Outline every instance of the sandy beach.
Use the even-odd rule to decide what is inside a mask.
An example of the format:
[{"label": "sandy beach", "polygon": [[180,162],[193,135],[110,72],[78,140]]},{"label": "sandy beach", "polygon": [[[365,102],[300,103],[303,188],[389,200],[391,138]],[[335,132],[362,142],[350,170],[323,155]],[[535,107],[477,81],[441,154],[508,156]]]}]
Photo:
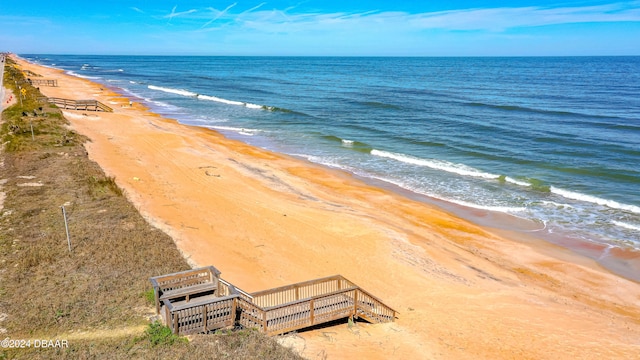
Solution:
[{"label": "sandy beach", "polygon": [[113,108],[113,113],[64,110],[73,129],[91,140],[85,145],[89,154],[125,191],[128,198],[149,222],[169,234],[193,266],[213,265],[222,271],[222,277],[244,290],[251,292],[339,273],[384,301],[400,313],[394,323],[372,325],[359,322],[355,328],[342,324],[287,336],[281,340],[308,358],[355,359],[640,359],[640,284],[608,272],[595,261],[542,241],[515,239],[516,233],[499,232],[468,222],[441,209],[362,182],[348,174],[250,146],[207,129],[185,126],[152,113],[134,99],[129,99],[102,86],[55,69],[38,66],[15,57],[22,68],[58,81],[58,87],[40,87],[45,96],[73,99],[96,99]]}]

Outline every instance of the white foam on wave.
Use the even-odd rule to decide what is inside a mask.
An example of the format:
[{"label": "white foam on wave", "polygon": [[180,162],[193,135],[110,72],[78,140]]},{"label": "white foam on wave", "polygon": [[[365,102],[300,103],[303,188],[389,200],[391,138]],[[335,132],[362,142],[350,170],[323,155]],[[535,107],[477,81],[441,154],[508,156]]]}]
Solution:
[{"label": "white foam on wave", "polygon": [[142,99],[147,103],[152,104],[156,106],[167,110],[168,111],[176,111],[180,109],[179,107],[163,102],[151,99],[143,96],[127,88],[121,88],[124,92],[131,95],[136,98]]},{"label": "white foam on wave", "polygon": [[344,165],[339,163],[336,159],[329,157],[323,157],[312,155],[299,153],[290,154],[293,156],[304,158],[311,162],[319,164],[333,168],[350,172],[361,176],[366,177],[369,175],[359,173],[356,169]]},{"label": "white foam on wave", "polygon": [[76,73],[72,71],[67,71],[66,73],[69,75],[81,78],[90,79],[92,80],[101,79],[101,77],[93,76],[81,75]]},{"label": "white foam on wave", "polygon": [[175,94],[190,97],[197,97],[198,95],[197,93],[191,92],[187,90],[162,87],[153,85],[148,85],[148,88],[152,90],[162,91],[163,92]]},{"label": "white foam on wave", "polygon": [[205,95],[197,95],[197,98],[203,100],[211,101],[232,105],[244,106],[246,104],[242,102],[225,99],[213,96]]},{"label": "white foam on wave", "polygon": [[619,221],[612,220],[611,223],[617,226],[631,230],[638,231],[640,231],[640,225],[635,224],[631,224]]},{"label": "white foam on wave", "polygon": [[197,94],[197,93],[182,89],[177,89],[158,86],[152,85],[148,85],[148,89],[171,93],[188,97],[194,97],[201,100],[217,102],[222,103],[229,105],[242,106],[253,109],[269,109],[269,107],[264,106],[256,104],[238,101],[226,99],[214,96],[209,95]]},{"label": "white foam on wave", "polygon": [[346,147],[353,147],[355,141],[346,139],[341,139],[342,145]]},{"label": "white foam on wave", "polygon": [[486,205],[482,205],[466,201],[454,199],[442,196],[409,186],[399,181],[387,178],[375,176],[369,176],[375,179],[389,183],[418,194],[426,196],[451,203],[469,208],[511,214],[522,212],[528,210],[524,207],[495,206]]},{"label": "white foam on wave", "polygon": [[215,130],[229,131],[238,133],[242,135],[250,136],[254,136],[257,132],[258,133],[263,131],[258,129],[243,128],[224,126],[219,126],[212,125],[208,126],[204,126],[206,127]]},{"label": "white foam on wave", "polygon": [[467,207],[472,208],[490,211],[497,212],[508,213],[510,214],[518,212],[522,212],[527,209],[524,207],[517,207],[499,206],[495,206],[481,205],[473,203],[460,200],[444,199],[446,201],[459,205]]},{"label": "white foam on wave", "polygon": [[461,164],[457,164],[446,161],[431,159],[424,159],[411,156],[410,155],[400,154],[373,149],[370,153],[375,156],[388,158],[412,165],[422,166],[457,174],[459,175],[476,177],[488,179],[499,179],[499,175],[483,172],[468,166]]},{"label": "white foam on wave", "polygon": [[516,185],[528,187],[533,185],[531,183],[519,180],[509,177],[505,177],[505,181]]},{"label": "white foam on wave", "polygon": [[635,213],[640,214],[640,207],[634,205],[630,205],[617,202],[617,201],[605,199],[594,196],[571,191],[558,188],[551,186],[550,189],[551,193],[559,195],[569,199],[593,203],[604,206],[616,209],[623,210]]},{"label": "white foam on wave", "polygon": [[248,103],[220,98],[215,96],[205,95],[198,94],[197,97],[198,99],[217,102],[226,104],[231,105],[242,106],[253,109],[262,109],[265,108],[261,105],[256,104]]},{"label": "white foam on wave", "polygon": [[334,168],[348,171],[360,176],[373,179],[394,185],[398,187],[421,195],[462,206],[477,209],[514,215],[527,210],[525,207],[493,206],[477,204],[461,200],[452,199],[438,194],[428,192],[414,187],[395,179],[378,176],[369,173],[363,172],[328,159],[327,158],[304,154],[294,154],[292,155],[302,157],[312,162],[317,163]]},{"label": "white foam on wave", "polygon": [[551,201],[542,201],[541,203],[544,205],[548,205],[552,207],[559,208],[573,208],[575,207],[569,204],[559,203]]}]

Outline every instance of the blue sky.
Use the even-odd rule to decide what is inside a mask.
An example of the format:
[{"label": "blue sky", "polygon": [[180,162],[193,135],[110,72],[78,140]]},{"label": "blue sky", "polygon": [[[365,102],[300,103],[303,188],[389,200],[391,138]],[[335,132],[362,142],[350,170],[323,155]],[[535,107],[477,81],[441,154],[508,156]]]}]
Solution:
[{"label": "blue sky", "polygon": [[50,1],[36,0],[22,1],[0,0],[0,50],[18,53],[196,55],[308,55],[381,56],[507,56],[592,55],[640,55],[640,1],[536,1],[516,0],[505,2],[484,0],[472,1],[453,0],[447,1],[319,0],[297,1],[277,0],[143,1]]}]

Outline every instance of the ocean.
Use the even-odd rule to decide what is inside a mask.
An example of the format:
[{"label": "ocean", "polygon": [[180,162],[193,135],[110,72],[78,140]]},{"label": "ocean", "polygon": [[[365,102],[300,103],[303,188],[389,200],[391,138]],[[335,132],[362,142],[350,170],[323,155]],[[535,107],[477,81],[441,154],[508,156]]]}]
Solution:
[{"label": "ocean", "polygon": [[20,55],[38,64],[55,67],[104,85],[150,107],[155,112],[185,124],[210,128],[241,141],[345,171],[374,183],[462,214],[495,213],[503,220],[485,225],[518,230],[548,240],[569,237],[608,248],[640,250],[640,57],[431,58],[299,57],[211,57]]}]

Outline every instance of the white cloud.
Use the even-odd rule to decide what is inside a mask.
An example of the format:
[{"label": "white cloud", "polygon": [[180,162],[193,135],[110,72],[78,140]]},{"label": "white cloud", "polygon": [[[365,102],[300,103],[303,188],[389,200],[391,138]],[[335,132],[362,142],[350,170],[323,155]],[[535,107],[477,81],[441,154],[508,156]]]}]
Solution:
[{"label": "white cloud", "polygon": [[221,11],[214,8],[210,8],[207,10],[210,10],[214,15],[214,17],[202,26],[203,29],[227,13],[229,10],[237,5],[237,2],[228,6],[223,10]]},{"label": "white cloud", "polygon": [[478,9],[470,9],[414,14],[403,12],[370,12],[355,14],[344,13],[290,14],[278,10],[257,12],[243,18],[244,25],[255,30],[281,32],[289,28],[293,31],[310,30],[310,31],[323,30],[334,31],[340,28],[367,29],[384,27],[392,31],[401,29],[408,30],[440,29],[445,30],[473,30],[500,31],[515,28],[577,23],[640,21],[640,8],[628,5],[637,5],[637,1],[631,3],[619,3],[599,6],[554,8],[531,7]]},{"label": "white cloud", "polygon": [[173,19],[175,17],[185,16],[186,15],[197,12],[197,10],[195,9],[193,9],[181,12],[176,12],[177,6],[178,5],[174,6],[170,14],[165,15],[163,18]]}]

